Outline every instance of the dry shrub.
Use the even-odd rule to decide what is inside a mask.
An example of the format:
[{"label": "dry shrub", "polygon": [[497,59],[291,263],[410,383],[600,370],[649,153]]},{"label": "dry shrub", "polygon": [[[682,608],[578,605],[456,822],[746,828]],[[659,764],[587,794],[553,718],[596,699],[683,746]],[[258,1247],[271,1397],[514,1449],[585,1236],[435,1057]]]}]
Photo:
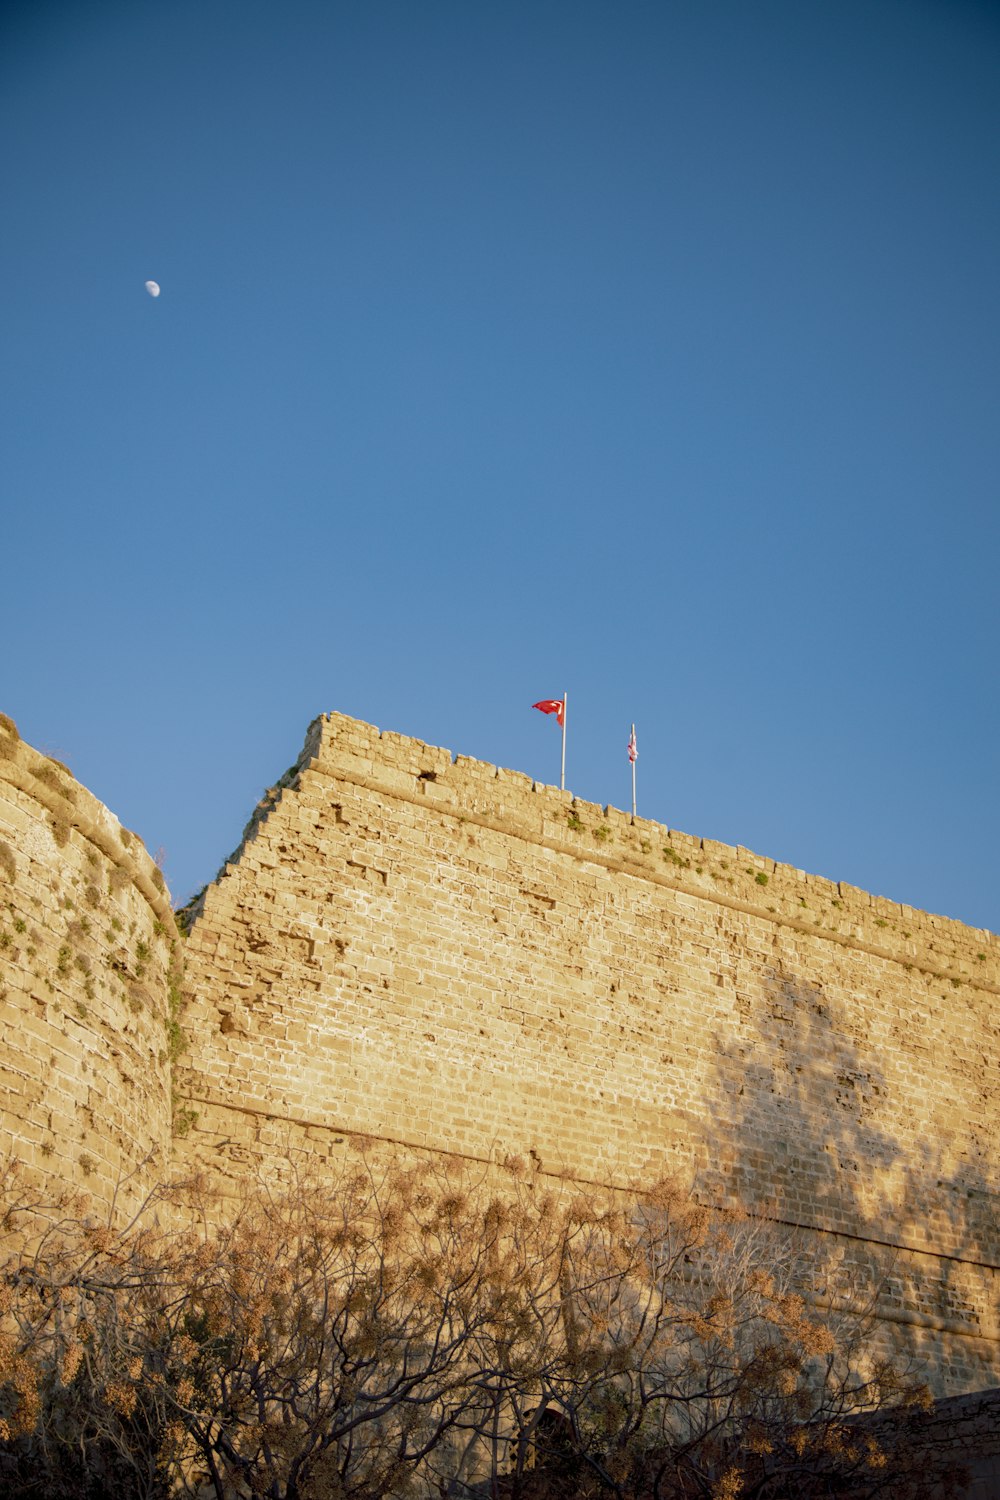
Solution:
[{"label": "dry shrub", "polygon": [[71,825],[68,819],[51,813],[49,821],[54,840],[59,847],[64,847],[70,838]]},{"label": "dry shrub", "polygon": [[[843,1494],[918,1496],[933,1479],[907,1425],[925,1397],[919,1381],[868,1361],[864,1318],[820,1323],[802,1298],[816,1272],[787,1241],[750,1219],[712,1216],[669,1184],[631,1195],[544,1188],[511,1169],[475,1176],[450,1162],[404,1162],[365,1148],[323,1180],[293,1175],[283,1191],[257,1188],[226,1206],[195,1184],[121,1228],[8,1202],[4,1223],[10,1250],[0,1268],[0,1437],[10,1496],[59,1491],[70,1453],[79,1494],[158,1495],[152,1479],[176,1496],[271,1496],[275,1500],[373,1500],[410,1495],[615,1496],[619,1500]],[[882,1407],[895,1419],[879,1428],[857,1424],[857,1414]]]}]

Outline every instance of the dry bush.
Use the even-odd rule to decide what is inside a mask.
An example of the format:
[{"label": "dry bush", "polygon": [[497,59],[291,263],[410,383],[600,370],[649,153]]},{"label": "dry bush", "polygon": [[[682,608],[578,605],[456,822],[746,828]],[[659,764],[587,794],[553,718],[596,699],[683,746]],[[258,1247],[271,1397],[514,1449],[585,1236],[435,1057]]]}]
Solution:
[{"label": "dry bush", "polygon": [[728,1500],[831,1493],[920,1494],[905,1421],[874,1429],[856,1421],[858,1412],[919,1410],[925,1395],[919,1382],[867,1359],[865,1317],[819,1323],[802,1300],[817,1273],[794,1248],[749,1219],[709,1214],[668,1185],[630,1196],[545,1188],[514,1165],[476,1179],[450,1163],[405,1163],[362,1152],[324,1180],[300,1178],[280,1194],[257,1187],[237,1204],[222,1205],[196,1186],[168,1200],[161,1192],[123,1228],[92,1224],[69,1204],[49,1210],[16,1197],[16,1181],[7,1182],[0,1304],[0,1474],[10,1495],[268,1496],[275,1500],[371,1500],[412,1495],[686,1497]]}]

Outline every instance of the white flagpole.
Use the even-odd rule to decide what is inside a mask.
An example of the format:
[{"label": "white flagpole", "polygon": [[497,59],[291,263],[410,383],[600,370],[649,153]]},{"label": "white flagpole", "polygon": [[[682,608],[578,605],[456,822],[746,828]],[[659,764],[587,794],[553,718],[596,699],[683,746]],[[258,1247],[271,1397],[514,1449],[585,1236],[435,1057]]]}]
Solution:
[{"label": "white flagpole", "polygon": [[630,755],[632,778],[632,811],[633,819],[636,815],[636,760],[634,755],[635,749],[635,724],[633,723],[631,727],[631,740],[630,745],[633,753]]},{"label": "white flagpole", "polygon": [[560,789],[565,790],[565,772],[566,738],[567,695],[564,691],[563,702],[562,725],[562,747],[561,770]]}]

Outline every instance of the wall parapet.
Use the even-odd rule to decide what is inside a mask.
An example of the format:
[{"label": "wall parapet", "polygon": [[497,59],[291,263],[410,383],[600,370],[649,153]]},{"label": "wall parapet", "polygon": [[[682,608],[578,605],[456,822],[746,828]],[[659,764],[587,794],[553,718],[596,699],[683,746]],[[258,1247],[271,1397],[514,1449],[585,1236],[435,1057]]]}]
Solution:
[{"label": "wall parapet", "polygon": [[331,712],[312,721],[300,759],[287,775],[287,785],[296,785],[305,772],[325,773],[373,792],[413,802],[444,814],[545,846],[561,854],[659,884],[673,891],[764,919],[918,971],[958,989],[965,987],[1000,995],[1000,938],[989,930],[971,928],[957,920],[928,913],[764,857],[744,847],[696,837],[607,805],[588,802],[530,777]]},{"label": "wall parapet", "polygon": [[115,815],[63,765],[35,749],[2,726],[14,722],[0,714],[0,779],[46,808],[57,843],[65,841],[64,833],[73,828],[124,872],[168,930],[173,930],[173,911],[163,877],[140,837],[123,826]]}]

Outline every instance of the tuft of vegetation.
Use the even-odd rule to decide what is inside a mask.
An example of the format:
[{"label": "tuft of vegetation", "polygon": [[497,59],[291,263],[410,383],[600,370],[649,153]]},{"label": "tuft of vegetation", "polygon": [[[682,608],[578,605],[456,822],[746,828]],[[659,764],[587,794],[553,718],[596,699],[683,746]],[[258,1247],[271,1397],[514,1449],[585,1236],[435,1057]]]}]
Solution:
[{"label": "tuft of vegetation", "polygon": [[76,800],[76,790],[65,783],[52,762],[48,762],[39,768],[33,770],[34,779],[39,782],[71,804]]},{"label": "tuft of vegetation", "polygon": [[680,868],[690,868],[691,862],[689,858],[681,856],[671,845],[667,844],[663,846],[663,857],[669,862]]},{"label": "tuft of vegetation", "polygon": [[186,1050],[187,1038],[180,1022],[183,1009],[183,995],[180,987],[182,974],[178,964],[173,962],[168,972],[168,1009],[164,1019],[167,1041],[165,1061],[173,1065]]},{"label": "tuft of vegetation", "polygon": [[70,839],[71,825],[67,819],[55,814],[50,814],[49,821],[55,843],[60,847],[64,847]]},{"label": "tuft of vegetation", "polygon": [[172,1113],[172,1133],[176,1139],[185,1139],[200,1117],[200,1113],[182,1102],[180,1096],[173,1090],[171,1095]]},{"label": "tuft of vegetation", "polygon": [[12,760],[16,759],[18,746],[20,738],[15,722],[8,716],[0,713],[0,759]]},{"label": "tuft of vegetation", "polygon": [[15,880],[17,869],[16,859],[13,850],[5,841],[0,841],[0,877],[12,884]]},{"label": "tuft of vegetation", "polygon": [[575,812],[569,811],[566,815],[567,825],[570,830],[576,832],[581,831],[584,826],[583,822]]},{"label": "tuft of vegetation", "polygon": [[181,937],[186,939],[196,916],[198,907],[208,888],[207,884],[201,887],[183,906],[176,909],[174,913],[174,920],[177,931]]},{"label": "tuft of vegetation", "polygon": [[593,837],[600,842],[606,842],[611,836],[611,828],[603,824],[593,830]]},{"label": "tuft of vegetation", "polygon": [[769,882],[769,877],[767,873],[760,871],[755,876],[755,882],[759,885],[763,887],[767,886]]}]

